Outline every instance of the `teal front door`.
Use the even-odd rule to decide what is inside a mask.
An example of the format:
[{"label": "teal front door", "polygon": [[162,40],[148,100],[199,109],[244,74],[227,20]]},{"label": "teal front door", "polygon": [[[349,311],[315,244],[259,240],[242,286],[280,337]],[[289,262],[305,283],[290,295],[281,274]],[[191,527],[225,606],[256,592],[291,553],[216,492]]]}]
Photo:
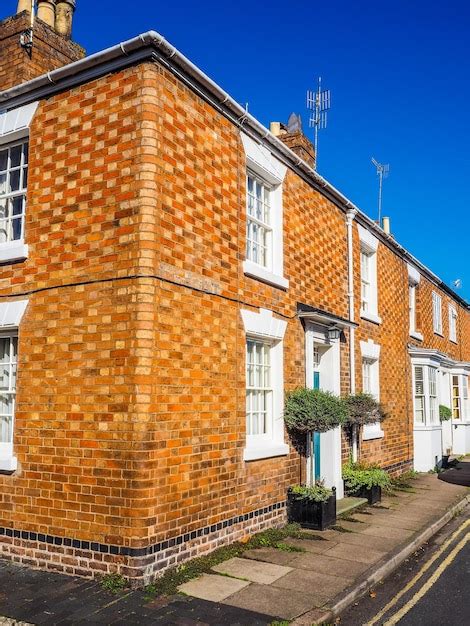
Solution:
[{"label": "teal front door", "polygon": [[[313,444],[314,466],[314,471],[315,481],[319,481],[321,477],[320,472],[320,432],[314,432],[313,437]],[[320,371],[313,371],[313,389],[320,389]]]}]

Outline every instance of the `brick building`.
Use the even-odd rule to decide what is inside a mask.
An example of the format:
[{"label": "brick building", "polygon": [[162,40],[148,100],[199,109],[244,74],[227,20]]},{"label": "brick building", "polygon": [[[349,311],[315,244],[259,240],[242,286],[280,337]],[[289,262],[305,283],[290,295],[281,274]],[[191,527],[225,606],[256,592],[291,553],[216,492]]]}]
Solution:
[{"label": "brick building", "polygon": [[[360,456],[397,473],[411,467],[430,470],[441,457],[438,402],[453,406],[453,420],[445,428],[446,442],[457,451],[470,451],[468,376],[470,372],[470,310],[466,303],[312,169],[314,151],[300,130],[274,124],[270,133],[155,31],[88,57],[70,40],[73,0],[40,0],[32,29],[28,3],[19,1],[19,14],[0,23],[0,309],[3,375],[0,433],[0,554],[26,564],[82,575],[118,571],[137,580],[147,580],[168,566],[285,519],[286,487],[305,477],[306,468],[284,431],[282,416],[284,389],[315,384],[339,394],[362,389],[379,396],[390,414],[388,421],[363,430]],[[349,451],[339,429],[320,435],[318,473],[342,495],[341,464]]]}]

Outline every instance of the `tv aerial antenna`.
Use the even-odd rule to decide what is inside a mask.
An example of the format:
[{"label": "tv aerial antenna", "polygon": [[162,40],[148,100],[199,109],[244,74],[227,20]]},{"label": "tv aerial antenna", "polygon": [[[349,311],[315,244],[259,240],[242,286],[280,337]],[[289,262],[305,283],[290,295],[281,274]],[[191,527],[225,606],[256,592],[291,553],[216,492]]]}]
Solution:
[{"label": "tv aerial antenna", "polygon": [[379,225],[381,224],[382,202],[383,184],[383,180],[388,177],[390,170],[389,164],[382,164],[378,162],[375,158],[370,159],[376,168],[377,174],[379,178],[379,183],[378,206],[378,221]]},{"label": "tv aerial antenna", "polygon": [[462,286],[462,280],[459,278],[455,280],[452,283],[453,288],[458,289],[460,289]]},{"label": "tv aerial antenna", "polygon": [[319,130],[327,128],[328,116],[328,111],[331,107],[331,94],[330,90],[322,90],[322,80],[319,76],[318,81],[317,90],[307,90],[307,109],[311,112],[308,125],[314,129],[315,166],[315,170],[318,159],[318,136]]}]

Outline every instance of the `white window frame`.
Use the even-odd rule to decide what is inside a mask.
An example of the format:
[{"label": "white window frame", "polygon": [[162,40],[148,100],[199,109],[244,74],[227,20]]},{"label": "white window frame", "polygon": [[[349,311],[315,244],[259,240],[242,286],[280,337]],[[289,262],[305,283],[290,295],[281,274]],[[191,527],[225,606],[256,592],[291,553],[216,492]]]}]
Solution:
[{"label": "white window frame", "polygon": [[[10,338],[15,336],[18,338],[17,345],[16,378],[18,381],[18,358],[19,334],[20,323],[27,306],[28,300],[13,301],[0,304],[0,338]],[[11,428],[11,437],[9,441],[0,441],[0,471],[11,472],[17,470],[17,460],[14,454],[14,443],[15,413],[16,403],[14,400]],[[17,387],[17,381],[13,392],[10,390],[5,393],[13,393],[16,399]]]},{"label": "white window frame", "polygon": [[433,329],[434,333],[443,336],[442,311],[442,298],[437,292],[433,291],[432,294],[432,301],[433,323]]},{"label": "white window frame", "polygon": [[[372,395],[378,401],[380,401],[380,356],[381,346],[370,339],[367,341],[360,341],[361,356],[362,388],[363,392]],[[368,424],[363,427],[362,436],[363,440],[379,439],[384,437],[384,432],[381,427],[381,423],[379,421],[373,424]],[[369,372],[369,385],[367,389],[364,378],[366,366]]]},{"label": "white window frame", "polygon": [[[282,188],[287,169],[279,160],[274,157],[267,148],[258,143],[242,132],[240,133],[246,157],[246,165],[247,177],[252,176],[269,190],[269,208],[270,218],[269,222],[270,234],[268,261],[263,265],[248,258],[248,240],[246,244],[246,257],[243,263],[243,270],[246,275],[276,287],[287,289],[290,283],[284,276],[283,247],[283,213]],[[248,234],[248,183],[246,189],[246,206],[247,232]]]},{"label": "white window frame", "polygon": [[[373,234],[363,227],[357,224],[360,243],[360,275],[361,279],[360,283],[361,287],[360,302],[360,317],[379,325],[382,321],[378,313],[378,287],[377,264],[378,239]],[[365,292],[367,290],[367,297],[365,297]],[[367,267],[367,273],[364,271]]]},{"label": "white window frame", "polygon": [[419,272],[414,267],[407,263],[409,290],[409,336],[419,341],[423,341],[423,336],[417,329],[416,321],[417,319],[417,309],[416,302],[417,290],[420,282],[421,276]]},{"label": "white window frame", "polygon": [[[413,405],[414,429],[436,429],[441,428],[439,413],[439,388],[440,370],[437,362],[430,360],[416,360],[412,360],[412,383]],[[416,373],[418,367],[422,372],[422,394],[417,394],[416,382],[417,383]],[[422,398],[423,409],[419,409],[423,411],[423,421],[418,421],[417,416],[417,397]]]},{"label": "white window frame", "polygon": [[270,367],[271,371],[270,390],[271,396],[269,422],[266,435],[246,435],[246,444],[243,455],[244,461],[250,461],[286,455],[289,453],[289,447],[284,440],[284,427],[283,416],[284,394],[283,347],[283,340],[287,325],[286,321],[274,317],[271,311],[261,308],[258,312],[247,310],[241,310],[241,315],[245,330],[246,340],[259,341],[269,345],[270,351]]},{"label": "white window frame", "polygon": [[[9,110],[4,110],[0,109],[0,150],[21,143],[29,142],[29,129],[33,118],[38,106],[38,102],[34,102],[29,104]],[[21,239],[14,240],[0,243],[0,263],[11,262],[25,260],[28,256],[29,251],[24,236],[26,199],[23,205],[23,235]],[[27,194],[27,188],[23,193]]]},{"label": "white window frame", "polygon": [[455,306],[449,303],[448,309],[449,331],[449,338],[451,342],[457,343],[457,323],[458,317],[457,310]]}]

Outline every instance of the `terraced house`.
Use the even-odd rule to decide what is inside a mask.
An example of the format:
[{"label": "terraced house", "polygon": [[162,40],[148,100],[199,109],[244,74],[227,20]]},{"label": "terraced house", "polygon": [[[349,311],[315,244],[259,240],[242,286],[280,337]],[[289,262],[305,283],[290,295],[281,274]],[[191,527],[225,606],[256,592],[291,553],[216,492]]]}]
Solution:
[{"label": "terraced house", "polygon": [[[429,470],[442,458],[442,441],[456,453],[470,452],[470,404],[467,393],[470,368],[470,306],[314,170],[315,151],[299,127],[274,123],[268,131],[158,33],[150,32],[88,57],[70,38],[75,0],[38,0],[35,20],[28,1],[19,1],[18,14],[0,22],[0,309],[2,374],[0,430],[0,555],[31,565],[82,575],[118,571],[136,580],[147,580],[172,564],[285,520],[286,489],[305,475],[305,468],[283,428],[284,390],[308,384],[342,394],[363,389],[380,398],[390,415],[385,422],[364,428],[361,455],[396,474],[410,468]],[[316,450],[318,475],[342,495],[341,463],[349,451],[339,428],[321,435]],[[438,403],[452,405],[453,417],[442,433]]]}]

